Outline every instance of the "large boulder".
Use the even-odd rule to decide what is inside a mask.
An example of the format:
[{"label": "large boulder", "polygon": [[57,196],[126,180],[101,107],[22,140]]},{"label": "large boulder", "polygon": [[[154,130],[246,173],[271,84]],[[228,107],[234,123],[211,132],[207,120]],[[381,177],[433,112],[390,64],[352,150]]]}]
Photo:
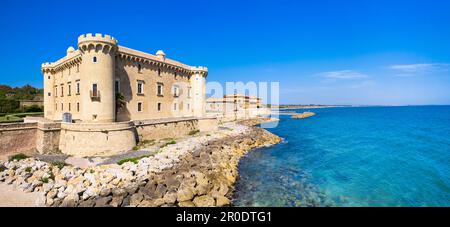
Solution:
[{"label": "large boulder", "polygon": [[216,205],[215,202],[214,198],[210,196],[206,195],[198,197],[196,197],[193,201],[196,207],[214,207]]}]

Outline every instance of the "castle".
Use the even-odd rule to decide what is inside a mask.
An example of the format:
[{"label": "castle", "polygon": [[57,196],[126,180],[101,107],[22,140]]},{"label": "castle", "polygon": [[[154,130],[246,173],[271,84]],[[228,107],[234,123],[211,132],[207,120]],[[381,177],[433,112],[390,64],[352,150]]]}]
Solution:
[{"label": "castle", "polygon": [[118,45],[118,41],[109,35],[95,34],[86,34],[78,37],[78,49],[71,47],[67,48],[66,56],[55,62],[41,64],[44,80],[44,117],[27,117],[24,123],[0,125],[0,150],[15,152],[37,151],[42,154],[61,153],[72,156],[90,157],[115,155],[132,150],[142,141],[159,140],[182,137],[200,132],[212,132],[218,130],[218,123],[256,117],[265,113],[259,98],[240,95],[231,95],[219,100],[206,99],[206,79],[208,72],[207,67],[193,67],[168,58],[162,50],[153,55]]},{"label": "castle", "polygon": [[118,45],[118,41],[109,35],[95,34],[79,35],[77,51],[72,47],[67,48],[67,55],[54,63],[45,63],[41,66],[44,77],[44,114],[46,119],[60,121],[64,113],[70,113],[74,122],[100,123],[183,117],[203,117],[205,113],[205,87],[208,71],[207,67],[194,67],[166,58],[166,54],[160,50],[154,55],[142,52]]}]

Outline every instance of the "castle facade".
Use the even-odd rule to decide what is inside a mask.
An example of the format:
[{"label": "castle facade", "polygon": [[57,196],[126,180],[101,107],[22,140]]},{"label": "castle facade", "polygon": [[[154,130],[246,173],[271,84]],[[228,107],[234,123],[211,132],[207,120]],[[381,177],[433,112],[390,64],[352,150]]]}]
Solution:
[{"label": "castle facade", "polygon": [[67,50],[66,56],[55,62],[42,64],[42,70],[44,78],[44,100],[45,118],[54,121],[61,121],[64,113],[69,113],[74,122],[97,123],[105,123],[138,120],[190,117],[204,117],[206,109],[205,89],[208,72],[207,67],[193,67],[168,58],[162,50],[153,55],[118,45],[118,40],[108,35],[96,34],[86,34],[78,37],[78,50],[70,46]]}]

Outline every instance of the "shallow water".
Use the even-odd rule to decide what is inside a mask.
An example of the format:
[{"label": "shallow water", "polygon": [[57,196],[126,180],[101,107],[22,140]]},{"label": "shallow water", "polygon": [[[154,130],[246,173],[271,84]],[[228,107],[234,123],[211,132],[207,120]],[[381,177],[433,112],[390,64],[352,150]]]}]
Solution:
[{"label": "shallow water", "polygon": [[[422,107],[381,107],[316,109],[311,111],[318,113],[315,117],[301,120],[290,119],[290,116],[280,116],[281,120],[278,127],[268,130],[284,138],[284,142],[273,147],[260,149],[252,152],[242,159],[239,166],[240,178],[237,183],[234,204],[238,206],[450,206],[450,106],[426,106]],[[308,110],[296,110],[302,112]]]}]

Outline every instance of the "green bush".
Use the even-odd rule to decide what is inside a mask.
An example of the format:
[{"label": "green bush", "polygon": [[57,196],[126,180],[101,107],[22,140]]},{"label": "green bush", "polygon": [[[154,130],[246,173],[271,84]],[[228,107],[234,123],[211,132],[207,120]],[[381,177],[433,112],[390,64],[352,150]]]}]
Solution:
[{"label": "green bush", "polygon": [[199,131],[201,130],[192,130],[194,131],[190,131],[188,135],[193,136],[191,135],[195,135],[201,132]]},{"label": "green bush", "polygon": [[27,167],[25,170],[25,172],[29,173],[33,170],[32,169],[31,167]]},{"label": "green bush", "polygon": [[49,178],[47,178],[45,177],[40,180],[44,183],[48,183],[49,182]]},{"label": "green bush", "polygon": [[61,169],[65,166],[66,166],[68,165],[64,162],[60,161],[53,161],[51,164],[54,166],[59,167],[57,168]]},{"label": "green bush", "polygon": [[170,145],[176,144],[176,141],[172,139],[171,141],[167,142],[163,145],[159,148],[163,148],[169,145]]},{"label": "green bush", "polygon": [[149,155],[146,155],[142,156],[133,158],[129,158],[121,160],[118,162],[117,163],[118,165],[122,165],[128,162],[131,162],[135,164],[138,164],[139,160],[141,160],[141,159],[150,157]]},{"label": "green bush", "polygon": [[28,106],[24,108],[24,110],[27,114],[28,113],[43,112],[43,107],[41,107],[37,105],[31,105],[33,106]]},{"label": "green bush", "polygon": [[12,155],[14,156],[9,157],[9,161],[12,161],[17,160],[17,161],[29,158],[29,157],[24,154],[20,153],[21,154]]}]

